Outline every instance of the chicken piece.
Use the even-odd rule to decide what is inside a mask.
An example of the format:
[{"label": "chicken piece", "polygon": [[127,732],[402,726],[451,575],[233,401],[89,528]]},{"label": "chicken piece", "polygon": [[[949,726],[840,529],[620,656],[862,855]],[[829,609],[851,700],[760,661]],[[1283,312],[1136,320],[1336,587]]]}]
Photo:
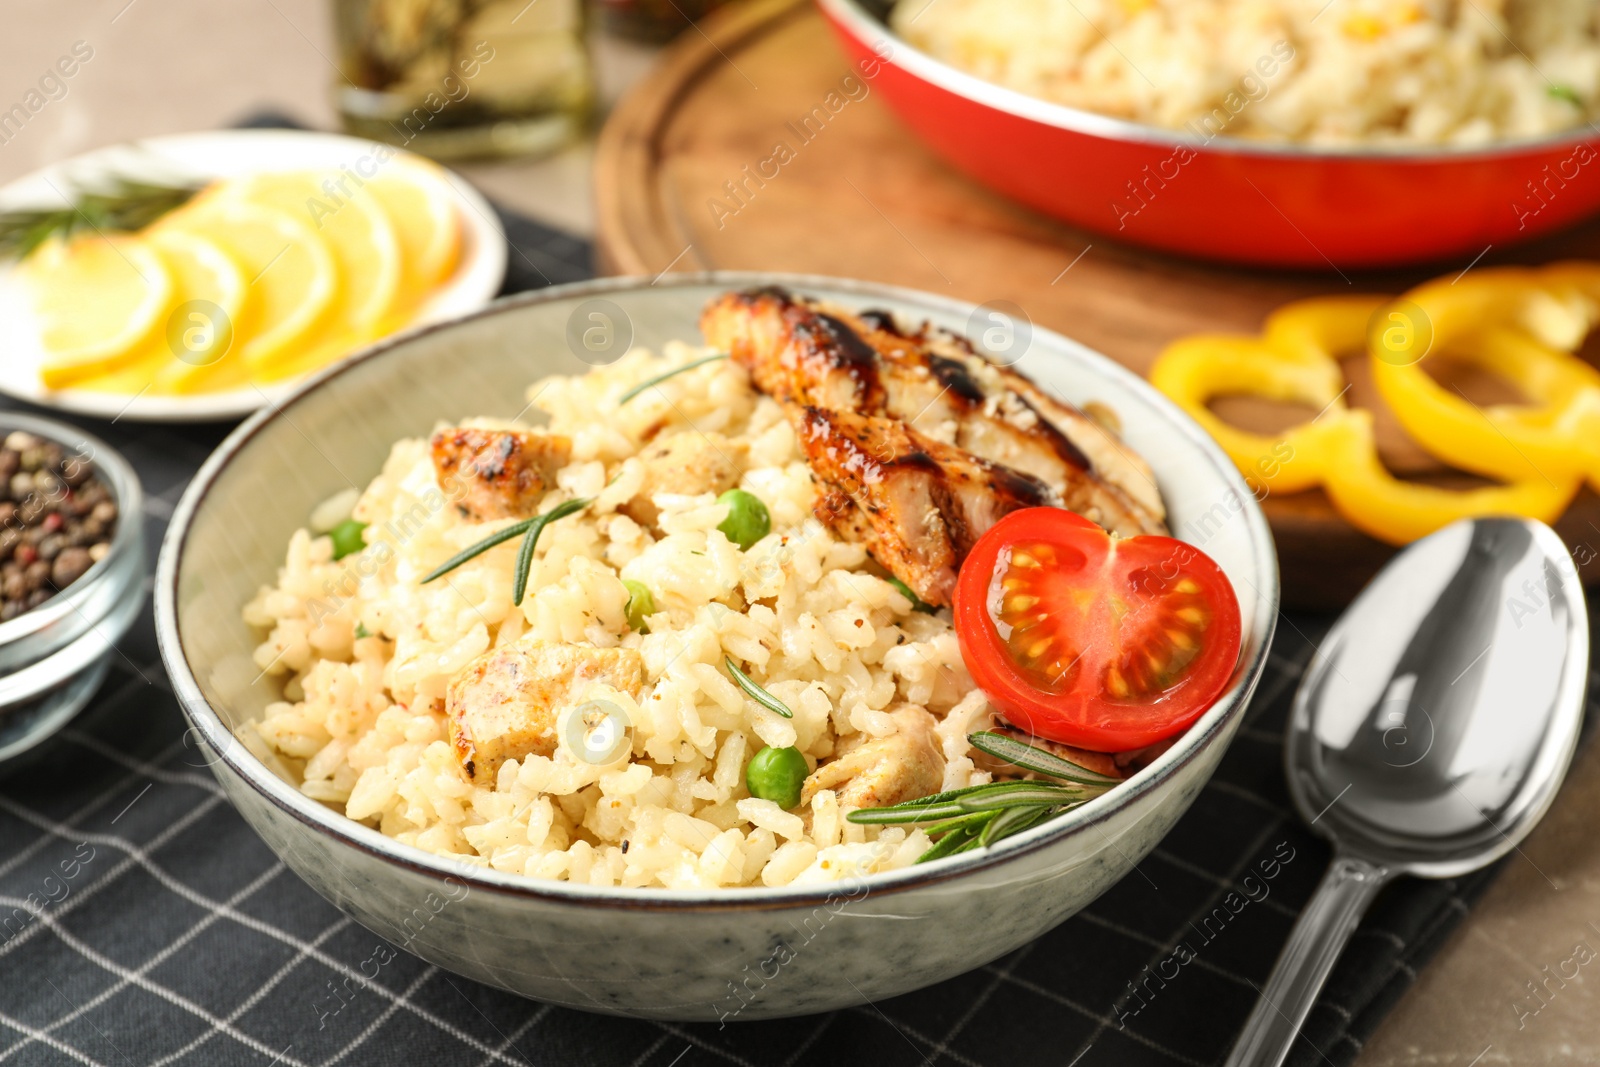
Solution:
[{"label": "chicken piece", "polygon": [[510,759],[521,759],[531,755],[551,756],[557,748],[557,720],[560,709],[583,702],[595,685],[605,685],[637,698],[645,681],[642,656],[636,650],[528,642],[491,649],[467,664],[449,684],[446,709],[449,738],[468,780],[492,784],[501,764]]},{"label": "chicken piece", "polygon": [[[1121,756],[1082,749],[1035,736],[1014,727],[1001,723],[992,727],[992,732],[1002,734],[1037,748],[1042,749],[1091,771],[1109,777],[1121,779],[1128,777],[1130,773],[1120,761]],[[1024,770],[1015,765],[973,748],[971,757],[975,766],[992,774],[998,779],[1048,778]]]},{"label": "chicken piece", "polygon": [[1148,466],[1086,414],[1046,394],[1024,376],[981,357],[964,337],[925,324],[917,331],[906,331],[886,312],[855,313],[796,298],[780,289],[769,288],[721,296],[702,315],[701,328],[709,342],[724,349],[749,370],[758,389],[778,399],[826,410],[900,419],[927,436],[1040,480],[1054,489],[1062,504],[1119,534],[1165,533],[1165,511]]},{"label": "chicken piece", "polygon": [[476,522],[532,516],[545,493],[554,486],[556,473],[569,462],[571,439],[558,434],[535,431],[482,429],[456,427],[438,431],[431,440],[432,458],[438,483],[464,517]]},{"label": "chicken piece", "polygon": [[960,563],[977,539],[1006,513],[1026,507],[1059,506],[1060,498],[1041,480],[922,436],[897,419],[849,414],[807,407],[791,413],[799,445],[815,477],[828,489],[816,509],[818,517],[848,539],[865,544],[874,557],[930,605],[950,605]]},{"label": "chicken piece", "polygon": [[804,781],[801,805],[809,805],[815,793],[825,789],[835,790],[842,810],[887,806],[937,793],[943,784],[945,761],[934,730],[936,724],[933,716],[920,707],[906,706],[892,714],[898,732],[886,737],[860,741],[817,769]]},{"label": "chicken piece", "polygon": [[[1115,413],[1100,405],[1111,417],[1095,418],[1085,411],[1056,400],[1019,372],[1002,367],[996,369],[1000,381],[1047,424],[1062,434],[1089,462],[1090,468],[1099,472],[1103,481],[1120,489],[1126,496],[1135,516],[1146,528],[1144,533],[1167,533],[1164,504],[1152,470],[1144,458],[1127,447],[1110,427],[1115,424]],[[954,342],[971,349],[965,338],[956,337]],[[1099,518],[1085,510],[1084,515],[1099,522]]]},{"label": "chicken piece", "polygon": [[748,444],[733,441],[718,433],[690,430],[671,435],[653,442],[639,456],[645,470],[644,480],[638,493],[619,509],[641,525],[654,526],[660,512],[652,499],[657,493],[697,494],[709,492],[719,494],[737,485],[747,456]]}]

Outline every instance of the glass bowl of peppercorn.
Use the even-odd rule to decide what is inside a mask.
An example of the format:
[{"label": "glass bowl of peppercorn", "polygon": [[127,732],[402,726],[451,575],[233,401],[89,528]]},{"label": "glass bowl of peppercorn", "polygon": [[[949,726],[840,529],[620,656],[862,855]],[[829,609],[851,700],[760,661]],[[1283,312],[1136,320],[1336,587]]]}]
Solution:
[{"label": "glass bowl of peppercorn", "polygon": [[123,636],[142,606],[147,568],[143,541],[141,488],[132,467],[105,443],[66,424],[11,412],[0,412],[0,761],[38,743],[78,712],[105,676],[115,642]]}]

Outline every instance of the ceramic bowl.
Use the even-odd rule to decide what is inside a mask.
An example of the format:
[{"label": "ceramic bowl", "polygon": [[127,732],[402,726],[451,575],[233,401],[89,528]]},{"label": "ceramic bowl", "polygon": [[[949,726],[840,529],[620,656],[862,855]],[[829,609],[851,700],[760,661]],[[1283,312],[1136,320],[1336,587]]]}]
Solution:
[{"label": "ceramic bowl", "polygon": [[67,424],[13,412],[0,412],[0,440],[16,430],[47,439],[92,462],[119,506],[119,519],[107,555],[67,588],[38,607],[0,624],[0,762],[5,762],[40,744],[81,710],[107,672],[114,643],[128,630],[143,604],[148,566],[145,554],[142,489],[136,474],[123,458],[103,442]]},{"label": "ceramic bowl", "polygon": [[198,742],[232,801],[273,850],[329,900],[381,936],[450,971],[535,998],[589,1010],[672,1020],[753,1019],[813,1013],[899,994],[972,969],[1041,935],[1113,886],[1167,833],[1211,775],[1236,729],[1263,666],[1277,613],[1278,573],[1267,525],[1237,470],[1197,426],[1133,373],[1063,337],[1034,329],[1018,366],[1067,399],[1107,403],[1122,419],[1128,445],[1150,459],[1179,534],[1199,543],[1224,567],[1240,597],[1245,636],[1242,657],[1227,694],[1164,755],[1107,796],[991,849],[827,887],[708,891],[602,888],[533,879],[457,863],[399,843],[312,800],[272,774],[232,733],[277,696],[250,657],[259,638],[240,621],[240,608],[280,567],[289,537],[321,499],[375,475],[395,438],[429,434],[436,422],[474,414],[510,417],[523,409],[527,384],[551,373],[581,373],[594,361],[573,355],[597,311],[638,344],[658,351],[667,339],[698,339],[697,313],[718,292],[768,284],[970,332],[978,308],[902,289],[822,278],[729,273],[609,280],[542,290],[366,351],[325,372],[284,403],[240,426],[201,469],[175,513],[159,562],[156,611],[162,654]]}]

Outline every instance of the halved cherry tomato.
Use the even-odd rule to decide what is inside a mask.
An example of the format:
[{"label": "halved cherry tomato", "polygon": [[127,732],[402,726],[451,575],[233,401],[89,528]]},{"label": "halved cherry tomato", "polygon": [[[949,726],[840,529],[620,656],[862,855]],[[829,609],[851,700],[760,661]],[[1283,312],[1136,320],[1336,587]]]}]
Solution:
[{"label": "halved cherry tomato", "polygon": [[1240,613],[1230,582],[1215,562],[1195,547],[1167,536],[1115,538],[1087,519],[1059,508],[1031,508],[1008,514],[980,538],[961,567],[954,599],[955,622],[963,658],[975,681],[1010,722],[1038,736],[1094,751],[1117,752],[1140,748],[1184,730],[1223,692],[1237,661],[1241,643]]}]

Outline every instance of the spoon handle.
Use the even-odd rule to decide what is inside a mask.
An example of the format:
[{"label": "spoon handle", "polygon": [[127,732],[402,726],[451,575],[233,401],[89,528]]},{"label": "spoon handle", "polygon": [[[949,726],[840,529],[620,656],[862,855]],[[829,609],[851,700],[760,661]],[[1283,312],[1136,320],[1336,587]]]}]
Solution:
[{"label": "spoon handle", "polygon": [[1295,926],[1256,1005],[1226,1063],[1226,1067],[1280,1067],[1327,977],[1376,892],[1393,876],[1387,868],[1353,856],[1337,855]]}]

